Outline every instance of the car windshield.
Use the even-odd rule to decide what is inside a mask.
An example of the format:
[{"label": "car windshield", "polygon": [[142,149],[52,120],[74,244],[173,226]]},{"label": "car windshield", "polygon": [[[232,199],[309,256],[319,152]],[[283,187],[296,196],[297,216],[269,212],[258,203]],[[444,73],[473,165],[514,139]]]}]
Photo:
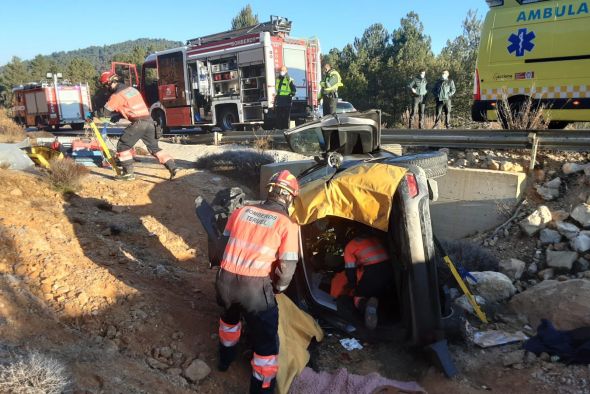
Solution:
[{"label": "car windshield", "polygon": [[310,126],[309,125],[298,131],[290,134],[289,139],[291,147],[296,153],[308,156],[320,156],[325,149],[325,143],[319,121]]},{"label": "car windshield", "polygon": [[351,112],[356,111],[356,110],[352,104],[348,102],[338,102],[337,105],[337,112]]}]

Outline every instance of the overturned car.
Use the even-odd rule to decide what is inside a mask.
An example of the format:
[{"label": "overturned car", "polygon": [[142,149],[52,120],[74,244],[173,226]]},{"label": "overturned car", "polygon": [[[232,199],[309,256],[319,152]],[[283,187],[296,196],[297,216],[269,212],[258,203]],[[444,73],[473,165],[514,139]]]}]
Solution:
[{"label": "overturned car", "polygon": [[[299,174],[300,194],[296,199],[292,208],[292,218],[300,224],[300,261],[294,278],[286,293],[301,307],[313,315],[350,334],[366,338],[393,339],[404,338],[419,346],[432,346],[448,375],[453,374],[444,345],[445,331],[445,319],[453,313],[437,280],[437,263],[430,219],[429,200],[437,198],[436,177],[446,174],[447,156],[441,152],[402,156],[396,155],[380,148],[381,130],[381,113],[377,109],[365,112],[330,115],[316,121],[286,131],[285,136],[292,150],[315,158],[317,164]],[[366,330],[363,321],[352,305],[351,297],[334,293],[335,278],[345,269],[343,251],[352,233],[367,233],[378,238],[387,249],[392,270],[388,291],[379,304],[379,324],[376,330]],[[223,252],[224,242],[222,235],[226,220],[233,210],[249,202],[239,187],[220,191],[211,205],[199,196],[196,200],[197,214],[209,237],[209,258],[212,265],[218,265]]]}]

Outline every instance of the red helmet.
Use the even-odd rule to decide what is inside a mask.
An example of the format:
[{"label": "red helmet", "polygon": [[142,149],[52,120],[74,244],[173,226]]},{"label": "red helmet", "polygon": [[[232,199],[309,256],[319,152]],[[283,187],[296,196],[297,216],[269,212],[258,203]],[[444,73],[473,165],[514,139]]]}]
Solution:
[{"label": "red helmet", "polygon": [[118,79],[117,74],[112,71],[106,71],[102,73],[99,79],[100,84],[104,85],[108,85],[107,84]]},{"label": "red helmet", "polygon": [[285,190],[295,197],[299,194],[299,185],[296,177],[287,170],[282,170],[271,177],[268,183],[268,187],[277,187]]}]

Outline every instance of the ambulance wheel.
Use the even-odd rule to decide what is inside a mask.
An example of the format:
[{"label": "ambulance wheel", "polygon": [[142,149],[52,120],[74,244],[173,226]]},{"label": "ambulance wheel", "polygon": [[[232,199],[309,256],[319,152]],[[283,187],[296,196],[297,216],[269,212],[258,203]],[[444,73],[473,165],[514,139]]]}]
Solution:
[{"label": "ambulance wheel", "polygon": [[551,129],[563,129],[569,125],[569,122],[563,121],[550,121],[548,126],[550,130]]},{"label": "ambulance wheel", "polygon": [[219,110],[218,125],[222,130],[227,131],[236,129],[234,125],[236,123],[240,120],[239,119],[236,109],[231,107],[226,107]]}]

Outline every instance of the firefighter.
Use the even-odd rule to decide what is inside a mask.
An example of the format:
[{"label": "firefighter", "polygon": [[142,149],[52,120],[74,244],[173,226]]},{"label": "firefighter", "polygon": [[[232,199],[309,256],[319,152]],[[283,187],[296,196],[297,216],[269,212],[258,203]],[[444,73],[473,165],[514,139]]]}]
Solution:
[{"label": "firefighter", "polygon": [[250,382],[250,393],[273,393],[278,367],[278,309],[274,294],[284,291],[288,286],[295,271],[299,253],[298,234],[298,225],[289,218],[288,209],[299,190],[297,179],[287,169],[273,175],[268,184],[268,196],[265,202],[259,205],[245,206],[233,212],[229,219],[223,235],[228,237],[227,243],[216,282],[217,298],[219,303],[224,309],[219,322],[220,354],[218,370],[226,371],[236,355],[236,346],[240,337],[242,316],[251,329],[253,342],[252,375]]},{"label": "firefighter", "polygon": [[174,160],[171,156],[160,149],[158,145],[159,131],[156,123],[151,119],[149,111],[139,91],[132,87],[128,87],[119,81],[118,77],[113,71],[106,71],[101,74],[99,81],[109,92],[110,96],[104,107],[102,115],[118,120],[122,117],[130,121],[130,125],[126,128],[117,145],[117,155],[123,169],[123,174],[117,178],[125,181],[135,179],[133,166],[134,160],[132,152],[135,144],[141,139],[145,144],[149,152],[162,164],[168,169],[171,181],[176,175],[178,170]]},{"label": "firefighter", "polygon": [[365,326],[369,329],[375,329],[378,322],[377,313],[379,298],[385,296],[391,284],[393,272],[389,255],[384,245],[378,238],[367,233],[362,233],[356,237],[354,233],[348,238],[352,238],[346,245],[344,251],[345,271],[348,282],[347,288],[352,290],[354,305],[364,316]]},{"label": "firefighter", "polygon": [[443,111],[445,115],[444,123],[447,130],[450,126],[451,100],[456,91],[455,85],[453,80],[449,78],[449,70],[444,70],[442,74],[442,78],[438,80],[434,87],[433,92],[436,102],[436,120],[433,128],[437,128]]},{"label": "firefighter", "polygon": [[421,70],[418,76],[412,79],[408,87],[412,93],[412,105],[410,114],[409,125],[410,130],[412,127],[416,112],[418,112],[419,124],[419,128],[422,129],[424,125],[424,120],[425,102],[424,98],[427,92],[427,81],[425,77],[426,73],[426,70]]},{"label": "firefighter", "polygon": [[338,89],[343,86],[341,77],[338,71],[334,70],[329,63],[324,63],[324,77],[320,84],[321,89],[320,92],[320,98],[323,99],[323,116],[336,113],[338,97]]},{"label": "firefighter", "polygon": [[277,127],[280,129],[288,129],[290,124],[290,114],[292,101],[292,97],[296,95],[296,88],[294,80],[288,75],[288,71],[286,66],[282,66],[279,75],[276,80],[276,87],[275,107],[277,119]]}]

